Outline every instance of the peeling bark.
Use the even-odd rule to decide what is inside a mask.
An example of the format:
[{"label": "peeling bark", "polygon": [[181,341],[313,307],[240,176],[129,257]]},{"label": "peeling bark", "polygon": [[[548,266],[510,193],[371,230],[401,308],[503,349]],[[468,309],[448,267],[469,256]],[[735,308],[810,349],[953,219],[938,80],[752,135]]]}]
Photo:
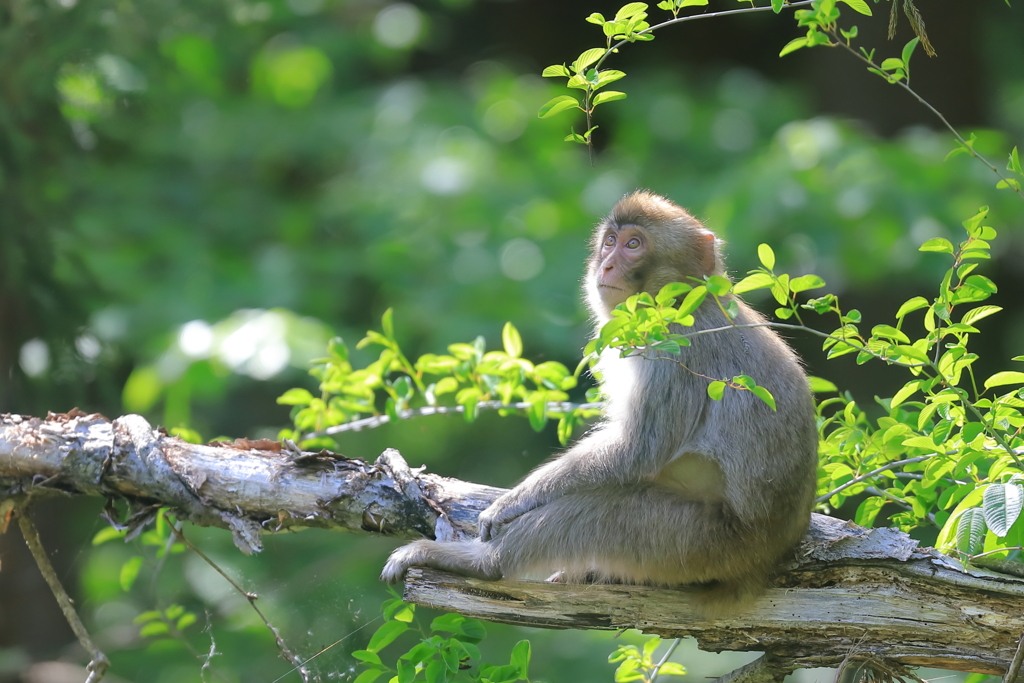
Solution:
[{"label": "peeling bark", "polygon": [[[809,532],[772,588],[745,614],[710,622],[695,618],[688,590],[619,585],[570,585],[533,581],[482,581],[417,567],[409,572],[405,598],[417,603],[494,621],[550,628],[637,629],[667,637],[694,636],[704,650],[762,651],[767,656],[734,673],[737,681],[761,683],[777,680],[792,668],[830,666],[857,660],[1000,674],[1008,670],[1024,631],[1024,580],[961,564],[893,529],[868,529],[816,514]],[[428,537],[458,539],[475,536],[477,515],[504,490],[437,476],[409,466],[397,451],[387,450],[373,464],[328,452],[296,453],[272,441],[256,441],[195,445],[168,436],[134,414],[112,420],[75,411],[45,418],[0,415],[0,523],[11,508],[50,494],[81,494],[127,499],[135,512],[128,524],[140,530],[159,507],[171,507],[182,520],[231,530],[237,546],[246,553],[260,549],[260,534],[298,526],[389,534],[401,538]]]}]

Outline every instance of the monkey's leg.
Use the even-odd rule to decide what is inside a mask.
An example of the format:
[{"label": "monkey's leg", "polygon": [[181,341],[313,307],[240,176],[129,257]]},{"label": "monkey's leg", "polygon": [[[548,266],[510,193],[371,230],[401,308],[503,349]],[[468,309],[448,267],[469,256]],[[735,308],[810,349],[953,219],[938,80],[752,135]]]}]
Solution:
[{"label": "monkey's leg", "polygon": [[494,541],[498,568],[506,578],[562,570],[565,582],[608,581],[656,585],[711,584],[703,588],[700,609],[709,614],[728,611],[732,603],[744,601],[762,589],[779,556],[787,550],[760,525],[753,527],[743,524],[721,504],[690,501],[669,489],[649,483],[623,487],[611,487],[565,495],[510,522]]},{"label": "monkey's leg", "polygon": [[415,565],[426,566],[486,580],[496,580],[501,578],[502,574],[497,565],[493,544],[475,540],[464,542],[442,542],[426,540],[414,541],[397,549],[389,556],[381,575],[381,579],[389,583],[395,583],[403,579],[408,568]]}]

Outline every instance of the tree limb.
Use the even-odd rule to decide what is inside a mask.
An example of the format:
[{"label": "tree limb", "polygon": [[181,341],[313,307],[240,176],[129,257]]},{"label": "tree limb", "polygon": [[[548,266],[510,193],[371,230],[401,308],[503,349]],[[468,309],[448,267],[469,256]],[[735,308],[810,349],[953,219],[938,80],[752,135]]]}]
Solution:
[{"label": "tree limb", "polygon": [[[767,657],[736,674],[737,680],[767,682],[793,668],[835,666],[851,658],[902,666],[924,666],[1001,675],[1009,669],[1024,629],[1024,580],[961,564],[893,529],[868,529],[817,514],[794,559],[763,598],[742,615],[710,622],[695,618],[687,587],[671,589],[622,585],[573,585],[532,581],[482,581],[421,568],[411,569],[406,584],[406,600],[494,621],[551,628],[639,629],[667,637],[694,636],[705,650],[763,651]],[[387,450],[372,464],[329,452],[295,453],[270,440],[192,445],[152,428],[142,417],[130,415],[114,420],[75,411],[43,418],[0,415],[0,514],[12,500],[64,492],[127,499],[134,513],[127,524],[140,530],[157,507],[170,507],[180,519],[231,530],[237,546],[246,553],[260,549],[260,533],[300,526],[391,534],[403,538],[424,536],[455,540],[476,535],[476,516],[504,490],[441,477],[409,467],[397,451]]]}]

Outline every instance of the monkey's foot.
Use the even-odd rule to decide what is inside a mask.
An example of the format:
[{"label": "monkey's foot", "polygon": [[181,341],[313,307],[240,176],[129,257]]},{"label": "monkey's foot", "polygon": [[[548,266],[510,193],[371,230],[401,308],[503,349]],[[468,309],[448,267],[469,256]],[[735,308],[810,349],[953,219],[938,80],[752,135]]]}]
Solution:
[{"label": "monkey's foot", "polygon": [[389,557],[379,578],[389,584],[394,584],[404,579],[409,567],[416,564],[422,564],[424,560],[423,554],[414,542],[394,550]]}]

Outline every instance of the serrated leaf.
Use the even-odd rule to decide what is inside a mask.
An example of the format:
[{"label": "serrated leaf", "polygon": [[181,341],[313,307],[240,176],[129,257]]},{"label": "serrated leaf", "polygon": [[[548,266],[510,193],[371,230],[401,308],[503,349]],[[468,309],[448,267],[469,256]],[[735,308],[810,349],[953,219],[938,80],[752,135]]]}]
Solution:
[{"label": "serrated leaf", "polygon": [[608,102],[625,99],[627,97],[626,93],[618,91],[607,91],[596,94],[592,100],[592,104],[595,106]]},{"label": "serrated leaf", "polygon": [[561,95],[550,100],[541,107],[538,113],[538,118],[547,118],[566,110],[576,107],[580,107],[579,101],[574,97],[567,95]]},{"label": "serrated leaf", "polygon": [[1003,371],[994,374],[984,381],[984,387],[989,388],[1013,384],[1019,384],[1024,383],[1024,372],[1012,371]]},{"label": "serrated leaf", "polygon": [[1004,537],[1018,518],[1024,506],[1024,490],[1019,484],[992,484],[984,490],[982,508],[988,528],[1000,537]]},{"label": "serrated leaf", "polygon": [[991,305],[984,305],[972,309],[964,314],[961,319],[961,322],[968,325],[972,325],[975,322],[998,312],[1002,310],[1002,307]]},{"label": "serrated leaf", "polygon": [[840,0],[838,1],[843,2],[849,6],[855,11],[863,15],[872,16],[871,8],[862,0]]},{"label": "serrated leaf", "polygon": [[959,551],[969,555],[977,554],[981,549],[986,526],[985,517],[983,511],[977,508],[971,508],[964,511],[958,521],[956,535],[956,546]]}]

